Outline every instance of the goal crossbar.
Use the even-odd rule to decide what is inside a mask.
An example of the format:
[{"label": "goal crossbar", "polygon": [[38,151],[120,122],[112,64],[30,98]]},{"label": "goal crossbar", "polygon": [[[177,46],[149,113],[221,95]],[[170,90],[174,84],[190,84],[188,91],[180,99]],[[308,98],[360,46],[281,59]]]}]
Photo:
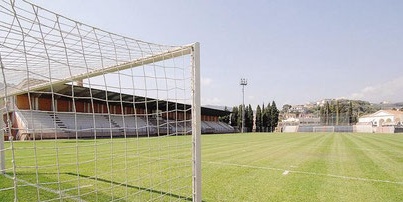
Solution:
[{"label": "goal crossbar", "polygon": [[48,82],[44,83],[35,84],[28,87],[24,88],[16,88],[7,93],[3,92],[0,93],[0,98],[5,98],[3,97],[17,95],[25,93],[29,90],[29,91],[33,91],[41,89],[48,86],[55,85],[64,84],[70,82],[84,79],[118,71],[150,64],[173,58],[191,54],[194,50],[197,43],[189,45],[178,47],[158,54],[146,56],[129,62],[100,69],[98,69],[88,72],[69,77],[61,80],[55,80],[51,83]]}]

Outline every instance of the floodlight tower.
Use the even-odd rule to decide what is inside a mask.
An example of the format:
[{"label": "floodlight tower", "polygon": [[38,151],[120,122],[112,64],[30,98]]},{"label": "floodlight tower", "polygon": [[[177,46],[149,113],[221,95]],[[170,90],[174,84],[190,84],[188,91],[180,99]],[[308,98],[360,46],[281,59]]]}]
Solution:
[{"label": "floodlight tower", "polygon": [[245,112],[244,96],[244,89],[247,84],[247,79],[243,78],[241,78],[240,84],[242,87],[242,98],[243,96],[242,100],[243,98],[242,105],[242,121],[241,132],[244,133]]}]

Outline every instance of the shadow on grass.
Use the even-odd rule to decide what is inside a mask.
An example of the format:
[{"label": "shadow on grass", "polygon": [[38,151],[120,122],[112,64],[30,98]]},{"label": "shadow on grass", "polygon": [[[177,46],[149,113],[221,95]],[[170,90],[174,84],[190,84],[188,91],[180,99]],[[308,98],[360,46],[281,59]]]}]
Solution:
[{"label": "shadow on grass", "polygon": [[[192,198],[187,197],[167,192],[161,191],[143,187],[136,186],[128,184],[117,182],[101,178],[97,177],[93,177],[81,174],[74,173],[70,172],[63,172],[62,174],[73,176],[77,176],[88,179],[92,180],[96,180],[99,181],[113,184],[118,186],[127,187],[140,190],[145,191],[152,193],[163,194],[172,197],[184,200],[185,201],[192,201]],[[35,173],[27,172],[20,172],[22,173],[17,173],[17,177],[19,175],[35,175]],[[41,174],[49,175],[52,174],[59,174],[57,173],[38,173]],[[8,175],[12,176],[12,173],[7,173],[4,175]]]},{"label": "shadow on grass", "polygon": [[132,188],[149,192],[153,193],[162,194],[172,197],[185,200],[188,201],[192,201],[192,198],[182,196],[175,194],[157,190],[132,185],[123,183],[121,183],[97,177],[93,177],[85,175],[74,173],[66,172],[68,173],[64,173],[64,174],[76,176],[80,176],[80,177],[89,179],[94,180],[100,181],[113,184],[119,186]]}]

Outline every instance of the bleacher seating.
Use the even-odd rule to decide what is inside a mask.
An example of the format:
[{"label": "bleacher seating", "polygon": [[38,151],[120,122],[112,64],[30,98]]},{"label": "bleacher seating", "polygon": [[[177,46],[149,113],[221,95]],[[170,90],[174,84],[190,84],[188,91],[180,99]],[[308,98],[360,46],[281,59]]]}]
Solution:
[{"label": "bleacher seating", "polygon": [[[148,117],[141,115],[114,115],[102,114],[82,113],[56,112],[36,111],[20,110],[19,116],[24,116],[19,119],[24,121],[25,128],[20,128],[20,133],[40,134],[42,138],[54,138],[56,134],[58,137],[65,138],[74,137],[78,135],[81,137],[93,137],[95,133],[99,137],[119,136],[128,135],[126,136],[143,135],[151,136],[157,134],[157,130],[161,134],[191,134],[191,124],[189,120],[176,122],[173,120],[166,120],[162,118]],[[201,121],[201,127],[202,133],[229,133],[234,132],[234,128],[227,124],[221,122],[207,121]]]},{"label": "bleacher seating", "polygon": [[57,128],[57,126],[52,119],[47,113],[43,113],[35,111],[19,111],[22,113],[16,114],[23,116],[23,120],[25,120],[26,121],[24,131],[25,129],[27,133],[38,132],[44,132],[46,133],[55,131]]},{"label": "bleacher seating", "polygon": [[202,132],[203,133],[230,133],[234,132],[234,131],[233,127],[229,125],[222,122],[206,121],[202,121],[202,126],[201,124]]}]

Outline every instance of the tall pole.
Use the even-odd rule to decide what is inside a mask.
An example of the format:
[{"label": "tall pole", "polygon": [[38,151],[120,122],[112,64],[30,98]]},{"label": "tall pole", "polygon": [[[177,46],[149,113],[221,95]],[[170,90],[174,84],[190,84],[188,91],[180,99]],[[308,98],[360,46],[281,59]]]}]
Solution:
[{"label": "tall pole", "polygon": [[245,111],[244,96],[244,89],[247,84],[247,80],[245,78],[241,78],[240,84],[242,87],[242,120],[241,133],[244,133],[245,119]]},{"label": "tall pole", "polygon": [[198,42],[193,45],[192,50],[192,66],[193,64],[192,73],[192,81],[193,79],[192,86],[192,145],[193,153],[192,151],[193,160],[193,164],[192,168],[193,172],[192,182],[193,186],[193,195],[192,193],[193,202],[202,202],[202,183],[201,150],[201,109],[200,86],[200,45]]}]

